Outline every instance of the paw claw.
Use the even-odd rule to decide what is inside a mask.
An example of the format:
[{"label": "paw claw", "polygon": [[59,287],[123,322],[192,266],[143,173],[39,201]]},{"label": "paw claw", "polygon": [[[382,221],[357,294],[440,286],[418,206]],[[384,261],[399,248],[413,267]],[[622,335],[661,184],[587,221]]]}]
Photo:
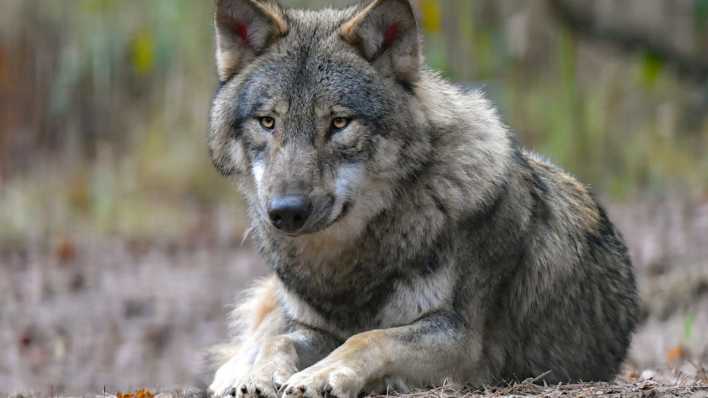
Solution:
[{"label": "paw claw", "polygon": [[321,365],[316,365],[293,375],[288,381],[288,386],[286,393],[282,398],[356,398],[358,393],[361,392],[365,385],[365,380],[358,376],[357,372],[350,368],[336,364],[331,365],[327,364],[327,366]]},{"label": "paw claw", "polygon": [[338,398],[337,396],[333,394],[333,388],[331,384],[327,384],[323,387],[322,392],[323,397],[328,398]]}]

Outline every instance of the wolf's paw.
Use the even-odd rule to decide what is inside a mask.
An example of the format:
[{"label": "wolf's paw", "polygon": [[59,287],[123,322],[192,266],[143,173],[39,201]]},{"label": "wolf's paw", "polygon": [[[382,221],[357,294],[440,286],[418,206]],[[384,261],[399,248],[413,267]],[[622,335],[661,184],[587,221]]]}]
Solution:
[{"label": "wolf's paw", "polygon": [[278,398],[279,392],[287,379],[285,375],[280,372],[274,372],[265,369],[256,372],[249,377],[247,382],[241,384],[229,392],[232,397],[241,398]]},{"label": "wolf's paw", "polygon": [[258,380],[250,378],[244,382],[233,381],[229,383],[217,385],[213,383],[209,390],[215,398],[278,398],[278,392],[282,384],[272,380]]},{"label": "wolf's paw", "polygon": [[239,376],[239,373],[227,375],[227,371],[220,375],[221,368],[209,389],[213,396],[227,398],[277,398],[282,385],[291,373],[287,374],[269,369],[262,369],[252,372],[247,377]]},{"label": "wolf's paw", "polygon": [[294,375],[286,382],[282,390],[283,394],[282,398],[356,398],[363,388],[365,384],[365,380],[360,377],[356,371],[348,367],[335,364],[331,365],[316,365]]},{"label": "wolf's paw", "polygon": [[270,382],[262,383],[264,382],[249,381],[238,386],[232,389],[229,393],[230,397],[243,398],[277,398],[277,392],[276,387]]},{"label": "wolf's paw", "polygon": [[237,386],[247,373],[245,364],[234,357],[223,365],[218,369],[208,390],[210,396],[217,398],[227,396],[235,386]]}]

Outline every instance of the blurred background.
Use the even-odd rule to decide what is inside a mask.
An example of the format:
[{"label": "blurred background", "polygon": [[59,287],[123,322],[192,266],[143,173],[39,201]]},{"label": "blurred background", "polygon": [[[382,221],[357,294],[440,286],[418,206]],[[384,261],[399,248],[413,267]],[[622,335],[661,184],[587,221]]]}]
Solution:
[{"label": "blurred background", "polygon": [[[145,386],[202,385],[209,380],[202,359],[203,349],[227,337],[225,314],[241,288],[266,270],[242,237],[248,225],[238,192],[214,171],[208,158],[205,141],[208,107],[217,83],[213,62],[212,1],[176,0],[0,0],[0,335],[0,393],[27,390],[49,393],[91,393]],[[577,175],[598,194],[626,237],[637,268],[643,300],[642,326],[634,340],[625,378],[653,372],[677,379],[695,373],[708,362],[708,0],[536,0],[418,0],[425,35],[427,63],[458,83],[483,88],[500,108],[506,123],[519,134],[523,142]],[[284,5],[315,7],[352,3],[347,1],[283,0]]]}]

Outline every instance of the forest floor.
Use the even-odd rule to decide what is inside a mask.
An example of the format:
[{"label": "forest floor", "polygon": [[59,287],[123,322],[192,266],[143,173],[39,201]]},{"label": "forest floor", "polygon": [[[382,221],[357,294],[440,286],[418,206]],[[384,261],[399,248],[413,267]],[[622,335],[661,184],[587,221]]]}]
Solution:
[{"label": "forest floor", "polygon": [[[266,271],[261,261],[247,245],[242,247],[238,241],[209,240],[210,231],[205,230],[176,241],[113,239],[97,236],[59,238],[46,245],[0,247],[0,396],[35,391],[28,396],[108,396],[149,386],[154,391],[176,391],[187,386],[206,387],[210,373],[203,360],[204,349],[227,338],[226,315],[238,293]],[[708,397],[705,369],[708,365],[708,203],[681,205],[674,200],[650,205],[610,206],[609,212],[626,237],[636,267],[642,298],[642,323],[633,341],[623,374],[614,384],[542,386],[526,383],[480,390],[465,390],[450,386],[414,394],[412,398],[433,397],[517,396],[578,397],[605,396],[650,397],[659,396]],[[202,395],[197,389],[160,395]]]},{"label": "forest floor", "polygon": [[[423,390],[407,394],[394,394],[368,397],[372,398],[386,398],[390,397],[407,398],[496,398],[507,397],[511,398],[532,397],[565,398],[615,397],[622,398],[646,398],[671,397],[702,398],[708,397],[708,380],[686,380],[672,384],[667,384],[651,380],[639,380],[634,382],[620,381],[612,383],[595,383],[565,384],[553,386],[544,386],[526,382],[500,387],[489,387],[481,389],[473,389],[456,386],[444,386],[428,390]],[[80,396],[89,398],[211,398],[203,389],[188,388],[179,390],[154,392],[146,389],[131,392],[109,393],[109,392]],[[42,394],[14,394],[9,398],[43,398]]]}]

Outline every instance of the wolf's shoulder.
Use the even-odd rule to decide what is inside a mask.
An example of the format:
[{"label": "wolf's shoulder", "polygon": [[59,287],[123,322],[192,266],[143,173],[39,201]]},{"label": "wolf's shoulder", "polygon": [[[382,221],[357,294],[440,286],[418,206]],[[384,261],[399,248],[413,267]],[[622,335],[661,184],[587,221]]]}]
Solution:
[{"label": "wolf's shoulder", "polygon": [[579,195],[584,196],[587,201],[594,201],[589,186],[582,183],[576,176],[557,165],[546,156],[525,148],[520,148],[520,153],[524,158],[526,163],[532,172],[549,184],[554,186],[561,191],[570,192],[574,192]]}]

